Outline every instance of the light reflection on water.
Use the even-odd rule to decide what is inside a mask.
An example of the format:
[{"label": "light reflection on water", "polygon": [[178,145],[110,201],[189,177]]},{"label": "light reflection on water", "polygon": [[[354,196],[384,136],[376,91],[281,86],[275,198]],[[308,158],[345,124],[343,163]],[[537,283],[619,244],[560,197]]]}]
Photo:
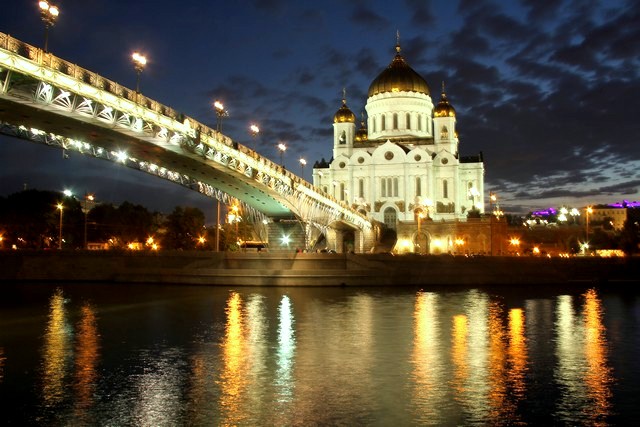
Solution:
[{"label": "light reflection on water", "polygon": [[[184,288],[160,301],[128,305],[59,289],[48,295],[46,321],[40,328],[39,369],[26,378],[14,369],[16,344],[0,332],[0,398],[11,399],[11,388],[19,389],[25,380],[37,387],[37,400],[24,391],[20,405],[7,419],[41,424],[114,425],[276,425],[342,424],[463,425],[582,424],[602,425],[628,419],[615,411],[616,392],[635,399],[640,378],[637,371],[628,371],[623,388],[612,363],[602,295],[592,288],[586,292],[517,300],[478,290],[450,292],[292,289],[236,289]],[[617,350],[618,360],[637,361],[639,330],[631,330],[628,346]],[[614,318],[619,331],[626,318],[620,313]],[[627,307],[630,313],[637,311],[637,300]],[[39,337],[24,337],[15,341],[20,344]],[[639,327],[631,320],[628,327]]]},{"label": "light reflection on water", "polygon": [[72,345],[73,333],[72,328],[67,317],[66,302],[62,290],[58,288],[51,297],[49,305],[49,315],[45,333],[45,342],[43,352],[42,396],[46,407],[54,407],[64,399],[66,386],[65,380],[68,373],[68,368],[73,356],[73,349]]}]

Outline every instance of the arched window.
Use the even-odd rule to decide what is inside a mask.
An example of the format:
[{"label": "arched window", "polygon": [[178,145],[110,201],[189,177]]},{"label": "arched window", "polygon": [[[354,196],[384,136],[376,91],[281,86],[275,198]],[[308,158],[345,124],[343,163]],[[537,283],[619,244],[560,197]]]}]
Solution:
[{"label": "arched window", "polygon": [[394,197],[398,197],[398,193],[399,181],[397,177],[393,178],[393,195]]},{"label": "arched window", "polygon": [[364,180],[363,178],[359,178],[358,183],[358,197],[363,198],[364,198]]},{"label": "arched window", "polygon": [[397,214],[395,209],[391,207],[387,207],[384,212],[384,222],[387,227],[396,230]]},{"label": "arched window", "polygon": [[417,117],[417,128],[420,132],[422,129],[422,117],[423,116],[419,115]]},{"label": "arched window", "polygon": [[328,194],[328,190],[327,186],[323,186],[323,192]]},{"label": "arched window", "polygon": [[381,197],[386,197],[387,193],[386,189],[386,185],[387,179],[385,178],[381,178],[380,182],[381,188]]},{"label": "arched window", "polygon": [[372,128],[373,128],[372,132],[375,133],[377,129],[377,121],[375,117],[371,120],[372,124]]},{"label": "arched window", "polygon": [[393,115],[393,129],[396,130],[398,129],[398,115],[399,114],[395,113]]},{"label": "arched window", "polygon": [[340,200],[343,201],[345,200],[345,185],[344,183],[340,183]]},{"label": "arched window", "polygon": [[448,199],[448,182],[447,180],[443,180],[442,185],[442,197],[446,199],[447,197]]},{"label": "arched window", "polygon": [[442,126],[441,130],[441,134],[440,138],[443,140],[448,139],[448,130],[446,126]]},{"label": "arched window", "polygon": [[415,195],[417,196],[421,196],[421,186],[422,188],[421,181],[421,177],[417,176],[416,178],[415,185]]},{"label": "arched window", "polygon": [[387,130],[386,129],[386,119],[385,115],[382,115],[381,118],[381,131]]},{"label": "arched window", "polygon": [[406,113],[406,129],[411,129],[411,117],[410,113]]},{"label": "arched window", "polygon": [[346,133],[347,132],[343,131],[340,136],[339,139],[339,144],[346,144]]}]

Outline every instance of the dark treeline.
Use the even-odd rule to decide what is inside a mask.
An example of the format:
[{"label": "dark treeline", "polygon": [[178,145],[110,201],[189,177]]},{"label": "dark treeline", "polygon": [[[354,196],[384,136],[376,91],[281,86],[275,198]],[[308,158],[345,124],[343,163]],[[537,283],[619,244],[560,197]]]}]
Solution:
[{"label": "dark treeline", "polygon": [[[35,190],[26,190],[0,198],[0,249],[34,249],[38,250],[53,249],[85,249],[85,238],[88,246],[105,249],[142,249],[211,250],[215,249],[215,227],[205,228],[205,215],[199,208],[177,206],[169,215],[149,211],[146,207],[125,201],[118,206],[65,195],[59,192]],[[226,239],[235,240],[237,233],[232,226],[222,226],[219,233],[220,249],[234,248]],[[59,242],[62,234],[62,246]]]}]

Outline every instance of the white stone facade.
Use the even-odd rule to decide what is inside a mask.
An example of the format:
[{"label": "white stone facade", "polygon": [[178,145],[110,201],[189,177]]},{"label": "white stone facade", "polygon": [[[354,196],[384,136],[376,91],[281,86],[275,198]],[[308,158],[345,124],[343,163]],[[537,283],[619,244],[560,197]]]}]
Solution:
[{"label": "white stone facade", "polygon": [[[449,104],[443,89],[441,101],[435,108],[427,85],[404,61],[397,45],[397,55],[393,62],[371,85],[366,106],[367,127],[356,130],[355,115],[346,107],[346,99],[334,117],[333,159],[327,164],[315,164],[313,176],[314,185],[337,199],[366,213],[369,217],[395,229],[398,222],[413,223],[417,221],[417,213],[422,212],[422,218],[436,220],[464,220],[472,208],[484,214],[484,167],[481,154],[466,158],[459,155],[455,109]],[[406,73],[411,73],[413,82],[407,83]]]}]

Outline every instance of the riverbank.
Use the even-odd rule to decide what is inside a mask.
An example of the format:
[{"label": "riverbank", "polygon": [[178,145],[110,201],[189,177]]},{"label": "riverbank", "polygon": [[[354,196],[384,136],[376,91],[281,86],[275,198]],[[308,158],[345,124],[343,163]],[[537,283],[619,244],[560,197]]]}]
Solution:
[{"label": "riverbank", "polygon": [[18,251],[1,251],[0,256],[0,281],[54,281],[77,282],[150,283],[242,286],[343,286],[508,285],[607,283],[633,284],[640,282],[640,257],[615,259],[595,258],[473,257],[451,256],[423,256],[413,255],[395,256],[383,254],[314,254],[300,253],[284,254],[262,253],[162,252],[158,253],[77,251],[54,251],[40,252]]}]

